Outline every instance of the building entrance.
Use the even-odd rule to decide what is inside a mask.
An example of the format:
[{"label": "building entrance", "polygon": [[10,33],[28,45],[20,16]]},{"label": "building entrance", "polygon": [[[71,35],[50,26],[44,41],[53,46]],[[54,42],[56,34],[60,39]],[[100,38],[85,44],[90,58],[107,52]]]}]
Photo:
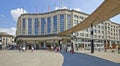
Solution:
[{"label": "building entrance", "polygon": [[26,49],[29,50],[31,49],[31,45],[26,45]]}]

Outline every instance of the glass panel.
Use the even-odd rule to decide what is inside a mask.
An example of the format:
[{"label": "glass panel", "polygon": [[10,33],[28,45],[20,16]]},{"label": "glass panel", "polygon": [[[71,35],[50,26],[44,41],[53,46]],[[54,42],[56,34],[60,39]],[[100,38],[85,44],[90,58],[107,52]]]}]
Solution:
[{"label": "glass panel", "polygon": [[26,33],[25,32],[25,28],[26,24],[25,18],[23,18],[22,25],[22,34]]},{"label": "glass panel", "polygon": [[47,19],[47,33],[51,33],[51,18],[49,16]]},{"label": "glass panel", "polygon": [[70,29],[72,24],[71,21],[71,15],[67,15],[67,29]]},{"label": "glass panel", "polygon": [[32,33],[32,18],[28,18],[28,35],[31,35]]},{"label": "glass panel", "polygon": [[34,33],[35,31],[35,35],[38,35],[39,23],[39,19],[37,18],[35,18],[34,29],[35,27]]},{"label": "glass panel", "polygon": [[56,33],[57,33],[57,16],[54,16],[53,19],[53,32]]},{"label": "glass panel", "polygon": [[22,28],[26,28],[25,27],[26,22],[25,24],[25,18],[23,18],[22,27]]},{"label": "glass panel", "polygon": [[43,35],[45,31],[45,27],[46,21],[45,23],[45,18],[41,18],[41,32]]},{"label": "glass panel", "polygon": [[64,31],[64,14],[61,14],[60,17],[60,32]]}]

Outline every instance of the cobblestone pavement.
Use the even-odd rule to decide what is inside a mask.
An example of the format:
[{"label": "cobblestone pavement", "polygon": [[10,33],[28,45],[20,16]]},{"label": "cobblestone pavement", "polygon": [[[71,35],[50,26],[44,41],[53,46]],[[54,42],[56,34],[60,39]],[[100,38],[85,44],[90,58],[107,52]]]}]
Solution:
[{"label": "cobblestone pavement", "polygon": [[52,52],[45,50],[35,50],[34,52],[28,51],[24,52],[20,52],[17,50],[0,50],[0,66],[62,66],[63,62],[63,56],[59,53]]}]

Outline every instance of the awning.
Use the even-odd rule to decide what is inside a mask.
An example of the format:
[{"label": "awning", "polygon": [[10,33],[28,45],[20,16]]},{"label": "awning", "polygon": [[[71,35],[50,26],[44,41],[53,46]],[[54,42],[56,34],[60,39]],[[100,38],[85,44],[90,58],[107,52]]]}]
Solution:
[{"label": "awning", "polygon": [[80,31],[84,29],[86,29],[92,26],[91,25],[91,24],[96,25],[103,22],[103,21],[107,20],[116,15],[120,13],[120,0],[106,0],[100,5],[102,6],[100,6],[86,19],[81,23],[73,27],[72,28],[67,30],[60,33],[59,34],[59,35],[63,35],[70,34],[74,32]]}]

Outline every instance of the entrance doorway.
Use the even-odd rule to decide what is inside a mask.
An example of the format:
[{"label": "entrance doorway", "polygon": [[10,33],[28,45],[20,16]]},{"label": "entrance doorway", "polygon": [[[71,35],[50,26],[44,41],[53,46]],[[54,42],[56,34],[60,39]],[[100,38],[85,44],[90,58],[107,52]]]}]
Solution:
[{"label": "entrance doorway", "polygon": [[31,49],[31,45],[26,45],[26,49],[29,50]]}]

